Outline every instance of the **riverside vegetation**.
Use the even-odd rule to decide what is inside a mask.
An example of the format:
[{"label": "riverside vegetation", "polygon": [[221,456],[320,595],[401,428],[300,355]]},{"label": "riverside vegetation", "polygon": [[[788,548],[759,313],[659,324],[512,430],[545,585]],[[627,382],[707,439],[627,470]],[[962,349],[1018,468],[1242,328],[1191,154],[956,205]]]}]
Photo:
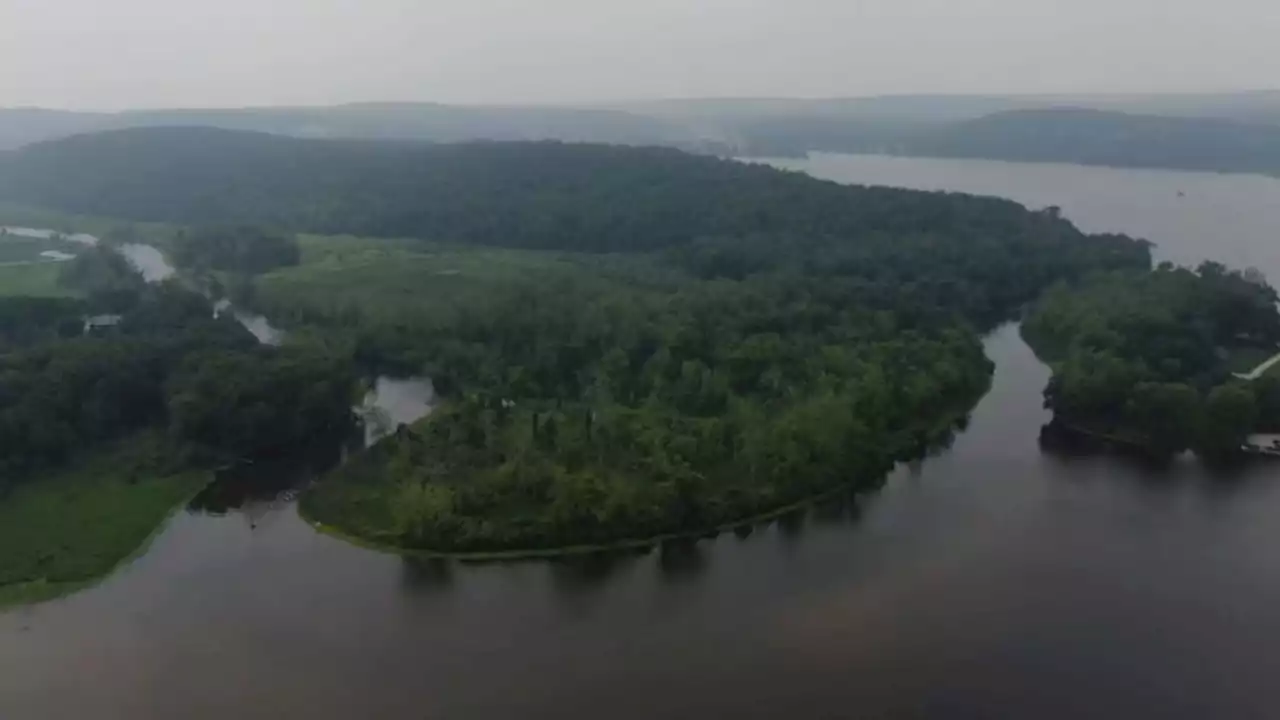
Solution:
[{"label": "riverside vegetation", "polygon": [[[345,431],[351,426],[351,393],[356,380],[347,355],[305,342],[281,349],[263,348],[231,317],[215,318],[207,299],[177,282],[148,286],[120,255],[105,248],[90,248],[60,268],[59,282],[74,298],[0,297],[0,548],[0,603],[41,599],[84,584],[105,573],[137,549],[172,510],[210,480],[212,469],[227,463],[275,455]],[[120,313],[121,322],[87,328],[85,317]]]},{"label": "riverside vegetation", "polygon": [[[304,513],[342,532],[392,546],[450,551],[514,551],[621,542],[728,525],[843,485],[878,481],[893,463],[943,439],[986,389],[991,370],[978,334],[1015,314],[1049,286],[1100,271],[1147,270],[1151,259],[1146,243],[1121,236],[1083,234],[1052,211],[1031,212],[1012,202],[950,194],[842,186],[791,173],[660,149],[525,143],[448,146],[310,141],[195,129],[156,129],[83,137],[29,149],[0,163],[0,191],[67,211],[194,228],[169,244],[192,272],[291,330],[291,342],[278,351],[253,347],[175,285],[143,292],[171,295],[123,308],[122,338],[53,339],[50,355],[77,357],[79,344],[126,341],[143,322],[168,331],[135,345],[151,352],[136,361],[122,348],[120,367],[147,367],[129,378],[151,402],[128,404],[139,428],[162,428],[180,450],[210,457],[253,455],[296,443],[348,413],[353,377],[368,372],[426,373],[445,399],[433,418],[399,433],[325,478],[303,498]],[[82,437],[100,443],[86,408],[115,407],[112,382],[79,383],[85,394],[57,405],[36,400],[19,404],[60,430],[15,441],[27,479],[65,459],[58,450]],[[51,364],[29,363],[11,393],[63,387]],[[241,242],[242,229],[211,243],[201,226],[230,222],[274,227]],[[304,231],[406,240],[304,238],[299,252],[289,251],[287,236]]]},{"label": "riverside vegetation", "polygon": [[1250,433],[1280,431],[1280,378],[1270,374],[1250,381],[1233,375],[1280,351],[1280,315],[1277,311],[1277,293],[1258,272],[1241,273],[1210,262],[1194,270],[1163,264],[1153,272],[1124,271],[1097,275],[1081,283],[1056,285],[1036,303],[1023,325],[1024,337],[1053,367],[1054,375],[1044,397],[1059,423],[1115,439],[1164,456],[1192,448],[1205,457],[1237,453]]}]

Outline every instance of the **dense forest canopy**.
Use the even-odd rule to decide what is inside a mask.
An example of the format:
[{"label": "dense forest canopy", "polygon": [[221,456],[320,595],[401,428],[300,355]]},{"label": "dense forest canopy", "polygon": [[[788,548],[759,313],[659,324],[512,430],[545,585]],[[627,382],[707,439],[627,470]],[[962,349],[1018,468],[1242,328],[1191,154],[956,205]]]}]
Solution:
[{"label": "dense forest canopy", "polygon": [[[773,169],[659,149],[540,143],[486,143],[455,146],[310,140],[174,127],[109,133],[28,148],[0,164],[0,194],[65,210],[194,227],[170,242],[188,277],[218,270],[260,274],[230,294],[304,338],[279,350],[227,346],[204,299],[192,294],[190,330],[173,318],[188,303],[176,295],[168,308],[131,300],[108,253],[88,253],[67,268],[95,301],[120,303],[125,338],[139,322],[178,346],[139,386],[138,423],[160,423],[184,443],[207,452],[254,455],[318,432],[344,413],[355,372],[429,373],[446,400],[435,419],[397,434],[321,483],[303,502],[307,513],[326,524],[399,545],[454,550],[501,550],[601,543],[704,529],[775,509],[849,482],[875,482],[894,463],[943,440],[986,388],[991,369],[976,332],[1013,316],[1048,286],[1100,271],[1147,270],[1150,247],[1129,237],[1083,234],[1052,210],[1032,212],[1012,202],[954,194],[843,186]],[[92,437],[99,425],[78,416],[100,384],[84,382],[87,394],[58,405],[52,437]],[[31,363],[18,367],[23,387],[47,387],[56,379]],[[369,239],[308,240],[298,249],[287,236],[305,232],[360,234]],[[199,327],[209,337],[181,345]],[[115,342],[109,335],[65,342]],[[23,447],[57,446],[30,438]]]},{"label": "dense forest canopy", "polygon": [[975,336],[943,313],[913,327],[907,315],[857,305],[858,285],[771,274],[746,281],[686,279],[673,287],[653,288],[638,282],[598,283],[585,273],[564,276],[543,288],[518,283],[493,287],[486,303],[428,315],[408,311],[422,295],[410,295],[391,307],[336,305],[327,317],[323,297],[264,287],[275,308],[308,308],[312,322],[358,335],[364,352],[377,356],[388,350],[419,355],[445,394],[447,406],[427,423],[390,439],[328,478],[303,502],[317,520],[369,536],[416,547],[472,551],[540,548],[614,541],[701,529],[744,518],[846,483],[876,481],[891,465],[944,435],[985,389],[991,369]]},{"label": "dense forest canopy", "polygon": [[[174,444],[206,459],[248,457],[285,450],[340,431],[350,422],[350,400],[356,377],[345,356],[314,347],[262,348],[242,326],[228,317],[214,318],[206,299],[175,283],[147,286],[140,284],[133,290],[114,289],[101,305],[99,300],[43,300],[0,297],[0,490],[14,483],[38,480],[38,473],[55,469],[86,451],[145,430],[169,431]],[[119,322],[91,328],[86,317],[103,309],[121,313]],[[73,277],[80,277],[74,264],[66,268]]]},{"label": "dense forest canopy", "polygon": [[489,143],[454,145],[303,140],[198,128],[162,128],[103,133],[29,147],[0,161],[0,197],[86,214],[190,224],[254,224],[301,232],[423,238],[451,242],[594,252],[637,252],[681,245],[698,238],[777,234],[817,239],[830,237],[875,247],[876,234],[909,237],[933,234],[951,239],[1048,235],[1047,243],[1072,231],[1054,228],[1053,219],[1032,215],[1010,200],[839,185],[799,174],[663,149],[550,143]]},{"label": "dense forest canopy", "polygon": [[1048,291],[1023,323],[1025,337],[1054,365],[1054,375],[1046,394],[1046,404],[1061,422],[1124,438],[1162,453],[1192,448],[1209,455],[1236,452],[1250,432],[1280,428],[1276,378],[1266,377],[1249,381],[1235,378],[1231,361],[1236,355],[1250,359],[1249,364],[1280,351],[1280,317],[1277,294],[1259,274],[1231,271],[1217,263],[1206,263],[1194,270],[1163,264],[1152,273],[1118,272],[1100,275],[1078,285],[1060,285]]},{"label": "dense forest canopy", "polygon": [[1000,254],[1030,249],[976,241],[967,253],[949,253],[943,240],[916,243],[900,237],[893,261],[861,262],[856,248],[831,240],[785,242],[755,237],[701,241],[619,265],[617,258],[488,251],[486,263],[468,262],[476,250],[411,245],[394,251],[317,252],[314,264],[267,275],[257,284],[257,307],[292,327],[315,327],[352,340],[359,358],[377,367],[420,368],[432,376],[447,403],[427,424],[402,432],[335,473],[304,498],[304,509],[319,522],[393,544],[462,551],[524,549],[607,542],[698,530],[762,513],[848,482],[874,482],[894,463],[937,443],[985,390],[990,371],[974,329],[1007,317],[1040,289],[1032,283],[1078,277],[1092,269],[1149,267],[1146,245],[1122,238],[1087,238],[1076,233],[1077,243],[1045,246],[1044,273],[1025,272]]},{"label": "dense forest canopy", "polygon": [[239,225],[234,226],[200,227],[190,231],[180,231],[173,242],[173,258],[176,265],[196,271],[219,271],[252,274],[263,273],[275,268],[298,264],[301,257],[296,238],[280,233],[275,233],[259,227]]}]

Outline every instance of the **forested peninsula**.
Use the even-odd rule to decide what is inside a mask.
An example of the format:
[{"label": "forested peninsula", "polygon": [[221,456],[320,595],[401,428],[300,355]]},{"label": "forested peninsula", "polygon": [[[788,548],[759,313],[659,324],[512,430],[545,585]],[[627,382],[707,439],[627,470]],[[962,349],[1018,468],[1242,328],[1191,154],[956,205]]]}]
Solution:
[{"label": "forested peninsula", "polygon": [[1257,271],[1239,272],[1210,261],[1193,270],[1165,263],[1152,272],[1126,271],[1100,274],[1080,283],[1056,285],[1035,304],[1022,326],[1025,338],[1055,371],[1044,397],[1060,425],[1166,456],[1191,448],[1203,456],[1218,457],[1238,453],[1251,433],[1280,433],[1280,375],[1252,370],[1280,351],[1280,316],[1277,293]]},{"label": "forested peninsula", "polygon": [[[731,525],[830,490],[878,482],[893,464],[944,440],[987,388],[991,371],[979,334],[1014,316],[1048,287],[1099,273],[1149,270],[1148,244],[1124,236],[1083,234],[1052,210],[1033,212],[1009,201],[952,194],[843,186],[773,169],[660,149],[538,143],[417,144],[301,140],[203,129],[153,129],[88,136],[37,146],[0,158],[0,199],[173,228],[167,246],[201,287],[215,286],[292,331],[284,348],[219,349],[213,339],[182,342],[198,329],[220,327],[204,307],[165,337],[180,348],[153,356],[137,388],[152,400],[138,426],[158,429],[180,445],[266,453],[269,438],[312,434],[310,407],[335,408],[368,373],[427,374],[435,381],[443,403],[432,417],[397,433],[323,478],[302,498],[303,513],[328,529],[387,546],[450,552],[515,552],[622,543]],[[19,402],[49,415],[48,424],[94,439],[82,397],[60,403]],[[100,338],[47,338],[24,328],[10,353],[63,355]],[[59,445],[21,441],[27,483],[61,459],[29,450]],[[153,307],[143,298],[123,312],[126,337]],[[224,383],[247,384],[238,404],[217,404]],[[271,231],[226,230],[248,223]],[[9,393],[38,385],[15,380]],[[51,374],[56,362],[26,372]]]}]

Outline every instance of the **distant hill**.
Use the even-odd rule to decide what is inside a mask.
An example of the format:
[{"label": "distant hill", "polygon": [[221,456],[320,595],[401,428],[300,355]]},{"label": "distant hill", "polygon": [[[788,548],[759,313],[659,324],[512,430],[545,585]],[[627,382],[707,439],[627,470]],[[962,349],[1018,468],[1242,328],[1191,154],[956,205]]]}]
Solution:
[{"label": "distant hill", "polygon": [[319,107],[127,111],[120,113],[78,113],[33,109],[0,109],[0,150],[86,133],[146,127],[198,126],[309,138],[452,142],[549,140],[626,145],[655,145],[722,155],[755,156],[795,156],[814,151],[982,158],[1238,172],[1280,173],[1280,91],[1206,94],[986,96],[915,95],[824,99],[746,98],[668,100],[622,103],[598,107],[458,106],[424,103],[372,103]]},{"label": "distant hill", "polygon": [[[1260,172],[1276,167],[1266,160],[1246,156],[1273,152],[1272,128],[1280,128],[1280,90],[1178,95],[912,95],[809,100],[777,99],[667,100],[618,105],[620,109],[683,123],[703,136],[726,144],[742,155],[802,155],[809,151],[848,152],[885,152],[889,154],[962,156],[1016,160],[1055,160],[1081,163]],[[1002,142],[1001,133],[1012,133]]]},{"label": "distant hill", "polygon": [[957,234],[973,230],[977,212],[983,228],[1016,234],[1027,222],[1045,223],[1010,201],[873,188],[852,188],[762,166],[690,154],[666,148],[543,142],[431,144],[402,141],[313,140],[207,128],[134,128],[51,141],[0,154],[0,199],[83,214],[188,224],[248,223],[324,233],[423,238],[518,247],[606,251],[634,251],[670,247],[697,239],[775,233],[820,237],[852,237],[883,231],[900,236],[946,229]]},{"label": "distant hill", "polygon": [[901,154],[946,157],[981,158],[1038,162],[1057,162],[1124,167],[1168,168],[1191,170],[1280,174],[1280,126],[1220,119],[1139,115],[1075,108],[1011,111],[954,123],[912,136],[896,150]]},{"label": "distant hill", "polygon": [[0,109],[0,149],[14,149],[30,143],[62,138],[70,135],[136,127],[175,126],[199,126],[272,133],[299,137],[418,140],[453,142],[472,140],[554,140],[639,145],[668,145],[698,150],[696,137],[683,126],[664,119],[617,110],[546,107],[495,107],[457,106],[423,103],[373,103],[322,107],[166,110],[131,111],[119,113],[83,113],[30,109]]},{"label": "distant hill", "polygon": [[104,115],[93,113],[83,113],[33,108],[0,108],[0,150],[12,149],[36,142],[87,132],[92,132],[103,127]]},{"label": "distant hill", "polygon": [[918,132],[1004,110],[1026,107],[1027,101],[1008,97],[983,96],[905,95],[856,98],[804,99],[766,98],[687,99],[626,103],[614,107],[628,112],[653,116],[688,128],[701,138],[731,147],[734,154],[761,156],[801,155],[809,151],[858,152],[891,152]]},{"label": "distant hill", "polygon": [[841,98],[696,98],[620,103],[608,108],[675,120],[694,118],[733,120],[788,117],[833,118],[860,121],[955,122],[1006,111],[1071,107],[1129,113],[1189,117],[1208,117],[1243,121],[1280,123],[1280,90],[1209,93],[966,95],[894,95]]}]

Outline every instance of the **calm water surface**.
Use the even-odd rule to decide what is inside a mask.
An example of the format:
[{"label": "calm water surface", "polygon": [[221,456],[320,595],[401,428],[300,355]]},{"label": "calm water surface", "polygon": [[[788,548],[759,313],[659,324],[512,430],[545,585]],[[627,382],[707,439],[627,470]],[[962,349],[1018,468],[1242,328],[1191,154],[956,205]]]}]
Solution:
[{"label": "calm water surface", "polygon": [[[149,554],[93,590],[57,602],[0,615],[0,717],[159,719],[541,718],[830,717],[869,718],[1274,718],[1280,710],[1280,465],[1260,465],[1218,476],[1189,461],[1158,469],[1115,457],[1080,456],[1042,446],[1040,392],[1048,376],[1010,326],[990,336],[986,348],[998,367],[993,387],[951,450],[894,474],[881,491],[754,532],[623,559],[493,566],[408,562],[317,535],[299,520],[289,492],[235,510],[210,502],[176,516]],[[1037,205],[1057,204],[1082,226],[1148,235],[1171,257],[1193,260],[1205,255],[1254,264],[1280,278],[1280,264],[1271,257],[1280,184],[1250,178],[1092,169],[822,156],[805,166],[835,179],[999,193]],[[1175,209],[1184,220],[1127,216],[1125,199]],[[1256,194],[1253,207],[1228,201],[1233,183]],[[1101,205],[1116,209],[1109,217],[1082,216]]]},{"label": "calm water surface", "polygon": [[421,377],[396,378],[382,376],[376,379],[364,398],[357,412],[363,420],[365,445],[370,445],[393,432],[402,424],[411,424],[429,414],[436,401],[434,386],[429,378]]}]

